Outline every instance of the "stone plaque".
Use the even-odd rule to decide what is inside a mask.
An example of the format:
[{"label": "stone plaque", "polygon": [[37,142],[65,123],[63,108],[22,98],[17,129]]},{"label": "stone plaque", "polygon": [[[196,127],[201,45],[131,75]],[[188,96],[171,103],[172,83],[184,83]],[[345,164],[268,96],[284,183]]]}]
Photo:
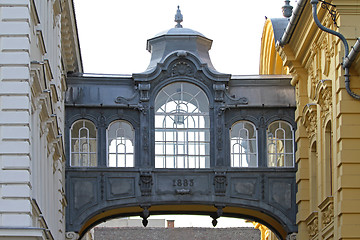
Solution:
[{"label": "stone plaque", "polygon": [[135,180],[131,178],[110,177],[106,180],[108,181],[107,187],[108,185],[107,198],[109,200],[114,200],[127,197],[131,197],[134,196]]},{"label": "stone plaque", "polygon": [[258,178],[250,177],[243,177],[239,178],[232,178],[231,181],[231,192],[233,197],[249,199],[257,199],[258,193],[257,189],[258,189],[259,184],[258,183]]},{"label": "stone plaque", "polygon": [[291,199],[292,197],[292,186],[291,182],[285,180],[277,180],[271,179],[269,180],[270,192],[270,198],[269,198],[271,203],[274,203],[285,210],[287,210],[291,209],[292,205]]},{"label": "stone plaque", "polygon": [[195,194],[206,195],[210,193],[210,186],[209,188],[210,182],[208,175],[176,175],[160,174],[162,175],[157,175],[156,180],[156,190],[157,194],[164,194],[187,195],[193,195]]}]

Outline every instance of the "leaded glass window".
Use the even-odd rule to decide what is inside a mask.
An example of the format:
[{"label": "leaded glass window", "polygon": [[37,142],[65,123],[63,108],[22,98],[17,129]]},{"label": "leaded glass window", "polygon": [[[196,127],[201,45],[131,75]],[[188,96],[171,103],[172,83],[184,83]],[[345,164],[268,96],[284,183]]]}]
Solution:
[{"label": "leaded glass window", "polygon": [[70,166],[88,167],[92,167],[97,166],[97,150],[96,133],[97,133],[95,125],[91,121],[87,120],[77,120],[72,126],[70,132],[71,137],[70,152]]},{"label": "leaded glass window", "polygon": [[251,122],[245,121],[239,121],[233,125],[230,131],[231,145],[231,167],[258,167],[257,152],[257,132],[255,126]]},{"label": "leaded glass window", "polygon": [[108,161],[107,165],[110,167],[134,167],[134,146],[135,142],[134,141],[135,135],[134,130],[131,124],[125,121],[119,120],[121,121],[116,121],[111,123],[108,128],[107,134],[108,144]]},{"label": "leaded glass window", "polygon": [[268,163],[268,167],[294,167],[294,133],[292,128],[290,124],[286,122],[282,121],[277,121],[270,124],[267,130],[267,141]]},{"label": "leaded glass window", "polygon": [[178,82],[166,86],[159,92],[155,100],[155,168],[206,168],[210,167],[210,130],[209,107],[209,101],[204,91],[197,86],[193,84],[182,82]]}]

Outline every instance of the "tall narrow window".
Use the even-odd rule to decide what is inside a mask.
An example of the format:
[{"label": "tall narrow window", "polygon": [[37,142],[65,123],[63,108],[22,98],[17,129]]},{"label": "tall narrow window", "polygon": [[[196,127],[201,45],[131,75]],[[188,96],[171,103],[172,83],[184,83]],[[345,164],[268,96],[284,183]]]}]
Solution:
[{"label": "tall narrow window", "polygon": [[294,133],[292,128],[290,124],[286,122],[282,121],[277,121],[270,124],[267,130],[267,140],[268,162],[268,167],[294,167]]},{"label": "tall narrow window", "polygon": [[131,124],[125,121],[115,121],[110,124],[108,128],[107,134],[108,138],[108,167],[134,167],[134,141],[135,135],[134,130]]},{"label": "tall narrow window", "polygon": [[97,166],[97,159],[96,154],[97,154],[96,131],[96,127],[91,121],[87,120],[78,120],[72,125],[71,130],[71,141],[70,148],[71,156],[70,165],[73,166],[90,167]]},{"label": "tall narrow window", "polygon": [[245,121],[239,121],[233,125],[230,131],[231,145],[231,167],[257,167],[258,163],[257,158],[257,132],[255,127],[252,123]]},{"label": "tall narrow window", "polygon": [[325,146],[325,162],[324,167],[325,165],[325,170],[326,184],[323,185],[326,187],[325,192],[326,196],[324,197],[332,196],[333,194],[333,186],[332,188],[333,182],[333,173],[332,169],[333,165],[332,152],[332,137],[331,122],[329,121],[326,126],[325,129],[325,140],[324,144]]},{"label": "tall narrow window", "polygon": [[207,96],[200,88],[193,84],[182,82],[178,82],[166,86],[160,91],[155,100],[155,167],[160,168],[206,168],[210,167],[210,135],[209,104]]},{"label": "tall narrow window", "polygon": [[314,142],[311,147],[310,152],[310,159],[309,157],[310,162],[309,167],[310,165],[310,195],[311,193],[310,199],[310,203],[311,211],[317,211],[318,201],[318,183],[317,178],[319,173],[318,172],[317,165],[318,167],[317,149],[316,142]]}]

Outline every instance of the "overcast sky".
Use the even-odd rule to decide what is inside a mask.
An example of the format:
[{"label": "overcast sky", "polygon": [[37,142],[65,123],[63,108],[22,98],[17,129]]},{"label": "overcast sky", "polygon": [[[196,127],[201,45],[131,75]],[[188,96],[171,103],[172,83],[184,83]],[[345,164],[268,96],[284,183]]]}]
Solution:
[{"label": "overcast sky", "polygon": [[[133,0],[129,1],[119,0],[74,0],[84,71],[89,73],[124,74],[139,73],[145,71],[150,59],[150,54],[146,49],[146,41],[161,31],[169,29],[175,26],[174,17],[179,4],[184,18],[182,25],[202,33],[208,38],[214,40],[210,54],[214,66],[219,72],[244,75],[251,74],[258,74],[261,38],[265,17],[272,18],[282,17],[281,7],[285,4],[283,0],[221,0]],[[291,5],[297,4],[292,0]]]}]

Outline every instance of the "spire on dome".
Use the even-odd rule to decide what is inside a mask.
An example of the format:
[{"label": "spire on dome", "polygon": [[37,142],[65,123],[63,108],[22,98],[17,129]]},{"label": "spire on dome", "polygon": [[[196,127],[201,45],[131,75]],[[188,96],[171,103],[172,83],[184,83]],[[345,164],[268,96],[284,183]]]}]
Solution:
[{"label": "spire on dome", "polygon": [[177,11],[177,12],[175,16],[175,22],[177,22],[177,26],[176,24],[175,28],[182,28],[182,25],[180,24],[183,20],[183,15],[182,15],[180,10],[179,7],[179,5]]}]

